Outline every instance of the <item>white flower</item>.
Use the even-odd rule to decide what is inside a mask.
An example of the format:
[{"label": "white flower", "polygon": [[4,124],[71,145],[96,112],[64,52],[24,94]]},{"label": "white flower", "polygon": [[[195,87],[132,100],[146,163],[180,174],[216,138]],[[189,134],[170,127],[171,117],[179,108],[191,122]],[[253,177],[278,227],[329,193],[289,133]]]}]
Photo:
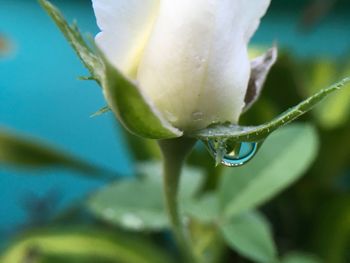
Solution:
[{"label": "white flower", "polygon": [[251,74],[251,64],[248,58],[247,46],[261,19],[270,4],[270,0],[93,0],[93,5],[98,25],[102,31],[96,36],[96,42],[111,63],[130,78],[136,80],[144,96],[149,99],[172,125],[184,131],[206,127],[213,123],[224,122],[236,123],[246,104],[245,100],[249,81]]}]

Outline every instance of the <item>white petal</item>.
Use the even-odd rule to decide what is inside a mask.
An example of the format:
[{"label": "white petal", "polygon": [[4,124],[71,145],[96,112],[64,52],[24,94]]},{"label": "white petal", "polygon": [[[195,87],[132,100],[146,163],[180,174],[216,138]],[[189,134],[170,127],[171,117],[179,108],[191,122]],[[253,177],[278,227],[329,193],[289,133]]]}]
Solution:
[{"label": "white petal", "polygon": [[264,0],[162,0],[158,17],[140,65],[138,76],[143,91],[167,117],[174,126],[184,130],[203,128],[214,122],[237,122],[243,108],[246,91],[250,74],[250,64],[247,52],[247,43],[259,24],[260,19],[266,11],[270,1]]},{"label": "white petal", "polygon": [[131,76],[136,73],[140,58],[148,39],[154,21],[159,8],[159,0],[92,0],[97,23],[101,31],[96,37],[97,44],[101,49],[112,64],[129,76]]}]

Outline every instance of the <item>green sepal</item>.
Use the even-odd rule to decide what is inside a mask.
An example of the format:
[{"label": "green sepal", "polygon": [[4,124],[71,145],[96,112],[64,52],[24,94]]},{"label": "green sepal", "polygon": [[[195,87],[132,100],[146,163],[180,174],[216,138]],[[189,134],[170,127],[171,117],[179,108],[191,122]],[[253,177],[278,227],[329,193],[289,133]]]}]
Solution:
[{"label": "green sepal", "polygon": [[151,139],[167,139],[181,137],[183,133],[174,127],[164,119],[154,106],[145,98],[137,86],[114,67],[104,58],[105,70],[105,80],[102,84],[106,100],[111,108],[118,118],[121,123],[132,133],[139,136]]},{"label": "green sepal", "polygon": [[192,132],[186,135],[203,140],[218,140],[229,139],[238,142],[254,142],[263,140],[276,130],[300,117],[312,109],[317,104],[334,92],[343,88],[350,82],[350,78],[346,78],[330,87],[324,89],[312,96],[290,109],[280,115],[271,121],[259,126],[243,126],[228,124],[224,124],[214,125],[208,128]]},{"label": "green sepal", "polygon": [[39,2],[48,14],[54,21],[74,50],[84,65],[89,71],[91,75],[90,79],[95,79],[99,84],[103,76],[103,63],[100,57],[95,54],[91,48],[87,45],[75,22],[71,25],[68,24],[59,10],[53,5],[49,2],[45,0],[39,0]]},{"label": "green sepal", "polygon": [[56,7],[46,0],[39,0],[40,3],[55,22],[75,51],[86,68],[90,71],[91,79],[95,79],[102,87],[107,101],[110,107],[116,115],[121,123],[132,133],[141,137],[145,137],[151,139],[167,139],[181,137],[183,133],[174,127],[164,119],[158,110],[142,95],[140,90],[135,83],[134,83],[121,73],[118,69],[114,68],[100,52],[94,52],[85,41],[75,24],[70,26]]}]

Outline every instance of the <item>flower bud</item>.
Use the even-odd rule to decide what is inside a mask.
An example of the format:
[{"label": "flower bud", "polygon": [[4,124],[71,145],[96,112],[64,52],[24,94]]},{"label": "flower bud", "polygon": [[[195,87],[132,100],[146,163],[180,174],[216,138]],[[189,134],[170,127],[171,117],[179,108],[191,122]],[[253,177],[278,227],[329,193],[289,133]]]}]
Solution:
[{"label": "flower bud", "polygon": [[261,18],[265,13],[271,0],[92,0],[98,24],[101,30],[95,39],[98,45],[112,64],[130,78],[136,80],[139,88],[146,99],[150,100],[168,121],[174,126],[184,131],[203,128],[211,124],[224,122],[237,123],[240,115],[246,104],[246,97],[248,85],[251,75],[251,64],[248,57],[247,47],[250,39],[258,27]]}]

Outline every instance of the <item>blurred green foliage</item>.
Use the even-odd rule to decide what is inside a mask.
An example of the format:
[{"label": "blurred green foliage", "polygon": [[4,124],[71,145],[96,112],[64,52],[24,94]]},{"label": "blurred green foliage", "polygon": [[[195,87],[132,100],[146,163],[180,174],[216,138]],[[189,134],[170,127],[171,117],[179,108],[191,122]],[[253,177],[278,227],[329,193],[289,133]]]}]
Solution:
[{"label": "blurred green foliage", "polygon": [[[202,171],[203,167],[194,168],[186,167],[183,174],[179,199],[184,219],[188,221],[193,248],[200,262],[222,262],[228,255],[225,243],[239,254],[256,262],[279,262],[278,244],[275,244],[271,228],[264,215],[255,210],[298,179],[311,164],[317,154],[318,137],[314,128],[308,125],[300,124],[288,126],[267,139],[256,158],[246,165],[237,169],[220,169],[217,175],[220,184],[207,190],[204,178],[211,175]],[[56,227],[54,232],[49,228],[30,235],[26,235],[10,246],[3,256],[5,262],[16,263],[29,258],[35,262],[89,262],[88,259],[98,262],[158,262],[153,258],[142,255],[142,251],[153,254],[163,254],[167,249],[163,245],[163,253],[159,248],[153,253],[153,247],[142,246],[143,250],[137,249],[143,242],[139,240],[130,243],[130,247],[124,248],[129,242],[128,234],[121,237],[118,244],[118,231],[128,232],[132,237],[137,233],[143,237],[146,233],[156,236],[170,229],[163,201],[161,167],[158,161],[147,162],[143,159],[138,165],[135,178],[112,183],[90,196],[82,205],[82,209],[87,209],[92,217],[98,220],[89,223],[86,232],[70,232],[58,226],[75,214],[68,213],[66,218],[56,219],[53,223]],[[112,233],[100,231],[98,236],[91,230],[102,225],[110,225]],[[116,243],[110,244],[104,239],[109,236],[114,236]],[[123,249],[128,249],[138,252],[128,254]],[[132,151],[137,151],[143,144],[138,144]],[[38,165],[42,156],[37,155]],[[38,149],[32,147],[33,153]],[[195,151],[203,151],[202,147]],[[47,162],[41,162],[44,167]],[[168,253],[174,253],[171,248]],[[207,241],[203,243],[203,236]],[[142,259],[138,259],[141,253]],[[163,233],[161,239],[165,238]],[[123,244],[122,248],[117,246]]]},{"label": "blurred green foliage", "polygon": [[[150,162],[148,163],[140,163],[137,167],[137,178],[132,180],[128,179],[111,185],[94,194],[88,201],[88,207],[97,217],[121,227],[127,229],[142,231],[159,231],[169,229],[170,227],[164,205],[162,186],[161,163],[156,163]],[[184,203],[195,195],[198,191],[202,181],[202,175],[201,170],[193,168],[187,167],[184,169],[180,189],[179,202]],[[117,202],[114,200],[120,200]]]},{"label": "blurred green foliage", "polygon": [[88,162],[57,149],[52,146],[47,145],[43,142],[40,142],[32,138],[27,138],[4,129],[0,128],[0,165],[13,166],[24,169],[40,169],[54,167],[60,167],[65,169],[69,169],[75,172],[94,177],[103,177],[109,179],[113,178],[116,174],[103,168],[93,165]]},{"label": "blurred green foliage", "polygon": [[52,263],[57,262],[70,262],[74,263],[83,262],[93,262],[110,263],[114,262],[137,263],[145,263],[149,262],[160,263],[171,263],[172,259],[154,246],[145,238],[137,237],[123,233],[92,228],[82,229],[78,226],[69,228],[61,228],[45,229],[25,235],[15,246],[11,247],[3,257],[0,257],[1,262],[11,263],[30,262],[48,262]]}]

